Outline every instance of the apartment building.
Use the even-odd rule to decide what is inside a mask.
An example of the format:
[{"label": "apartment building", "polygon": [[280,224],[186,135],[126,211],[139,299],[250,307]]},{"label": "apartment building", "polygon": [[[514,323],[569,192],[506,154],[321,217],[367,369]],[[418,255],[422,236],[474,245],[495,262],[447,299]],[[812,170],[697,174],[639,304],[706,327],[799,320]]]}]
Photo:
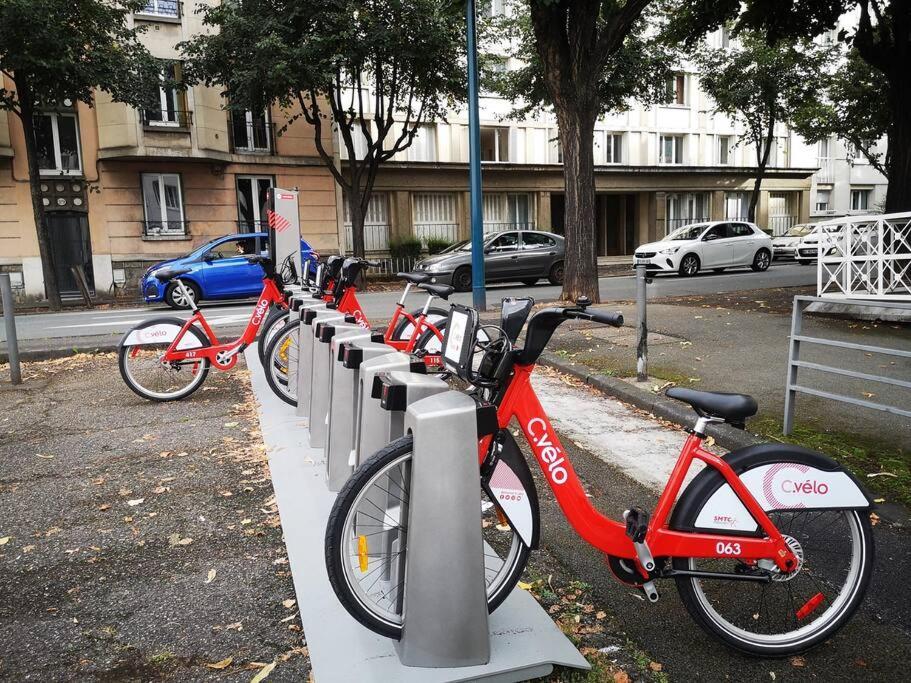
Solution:
[{"label": "apartment building", "polygon": [[[81,265],[96,293],[108,292],[114,285],[135,286],[136,278],[150,263],[185,254],[215,236],[263,229],[265,191],[271,186],[299,188],[301,225],[306,238],[319,250],[338,250],[336,189],[333,179],[318,157],[311,127],[298,120],[282,135],[275,134],[288,120],[279,108],[231,116],[218,89],[196,86],[183,90],[160,87],[158,106],[142,112],[112,101],[105,92],[95,92],[94,107],[64,101],[41,112],[38,126],[42,200],[45,206],[61,291],[65,295],[78,289],[69,267]],[[0,264],[24,295],[43,296],[44,285],[32,211],[22,128],[17,117],[0,111]],[[182,67],[176,44],[203,30],[198,13],[183,13],[178,0],[151,0],[131,21],[148,26],[141,38],[153,55],[162,60],[164,74],[179,81]],[[330,132],[324,142],[332,147]]]},{"label": "apartment building", "polygon": [[[756,156],[752,147],[738,143],[741,129],[727,117],[711,114],[712,103],[699,87],[699,75],[686,66],[667,80],[670,103],[653,107],[634,106],[629,111],[603,117],[596,125],[594,137],[597,254],[604,256],[629,255],[641,243],[651,241],[686,223],[709,219],[745,219],[755,176]],[[443,120],[422,126],[412,146],[380,169],[364,233],[368,251],[385,252],[390,238],[398,235],[437,236],[453,241],[467,238],[470,228],[468,182],[468,123],[465,111],[453,111]],[[519,121],[508,119],[512,103],[483,92],[480,102],[484,229],[491,232],[520,227],[564,231],[564,178],[556,121],[546,114]],[[792,157],[793,137],[785,125],[779,125],[755,219],[760,226],[781,235],[794,223],[809,220],[816,160]],[[720,31],[709,39],[727,40]],[[344,146],[340,145],[343,166],[346,162]],[[345,232],[350,242],[350,223]]]}]

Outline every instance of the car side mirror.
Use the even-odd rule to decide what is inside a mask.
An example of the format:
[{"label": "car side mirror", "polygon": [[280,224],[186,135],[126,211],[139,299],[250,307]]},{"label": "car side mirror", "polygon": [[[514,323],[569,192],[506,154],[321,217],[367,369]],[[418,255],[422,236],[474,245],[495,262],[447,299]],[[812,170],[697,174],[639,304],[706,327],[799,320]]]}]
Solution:
[{"label": "car side mirror", "polygon": [[494,250],[494,248],[492,247],[485,247],[483,253],[488,254],[492,253]]},{"label": "car side mirror", "polygon": [[202,260],[207,263],[211,262],[215,260],[215,256],[211,253],[213,252],[208,252],[203,255]]},{"label": "car side mirror", "polygon": [[713,241],[719,239],[719,235],[715,234],[708,234],[701,239],[704,241]]}]

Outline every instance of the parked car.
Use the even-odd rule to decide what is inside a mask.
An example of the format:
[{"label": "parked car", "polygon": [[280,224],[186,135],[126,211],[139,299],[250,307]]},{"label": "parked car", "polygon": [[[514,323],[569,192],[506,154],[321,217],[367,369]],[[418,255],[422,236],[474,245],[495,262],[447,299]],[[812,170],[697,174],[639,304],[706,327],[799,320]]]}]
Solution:
[{"label": "parked car", "polygon": [[[834,224],[817,224],[813,229],[801,242],[797,249],[796,258],[797,263],[804,265],[809,265],[818,259],[819,245],[820,239],[824,237],[828,238],[836,233],[840,232],[845,227],[841,224],[836,223]],[[830,254],[835,249],[828,249]]]},{"label": "parked car", "polygon": [[773,238],[772,242],[773,254],[773,259],[786,258],[795,258],[797,254],[797,249],[801,242],[813,231],[814,227],[812,224],[798,224],[793,226],[783,235]]},{"label": "parked car", "polygon": [[[247,298],[258,295],[262,288],[263,271],[260,265],[249,263],[245,257],[254,254],[268,255],[268,232],[229,235],[216,238],[204,244],[185,256],[156,263],[147,270],[140,280],[140,290],[146,303],[164,302],[176,309],[188,308],[189,304],[172,283],[162,283],[154,277],[156,272],[166,266],[174,268],[189,268],[190,272],[181,277],[194,300],[198,302],[204,299],[226,300]],[[302,261],[310,260],[315,263],[317,256],[308,243],[301,239],[301,251]]]},{"label": "parked car", "polygon": [[713,269],[716,273],[732,267],[748,266],[755,271],[764,271],[770,266],[772,255],[772,239],[754,224],[740,221],[718,221],[692,224],[680,227],[659,241],[639,246],[634,253],[634,264],[645,264],[648,270],[662,272],[677,272],[683,276],[692,276],[704,269]]},{"label": "parked car", "polygon": [[[565,246],[563,237],[549,232],[529,230],[519,230],[494,233],[484,237],[485,282],[519,281],[530,287],[545,277],[551,284],[558,285],[563,283]],[[433,283],[450,284],[458,291],[470,291],[472,285],[471,270],[471,241],[464,241],[451,246],[442,252],[421,261],[415,265],[415,271],[429,273]]]}]

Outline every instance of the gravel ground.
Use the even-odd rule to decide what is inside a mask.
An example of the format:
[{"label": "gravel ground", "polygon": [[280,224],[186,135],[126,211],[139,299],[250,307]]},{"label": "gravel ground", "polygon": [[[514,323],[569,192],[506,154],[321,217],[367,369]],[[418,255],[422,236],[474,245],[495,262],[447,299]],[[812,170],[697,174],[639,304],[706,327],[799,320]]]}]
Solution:
[{"label": "gravel ground", "polygon": [[260,440],[245,368],[211,374],[202,390],[183,403],[151,404],[132,394],[121,381],[114,354],[84,355],[25,365],[25,385],[10,387],[8,367],[0,366],[0,638],[0,678],[11,680],[249,680],[259,672],[274,680],[307,680],[310,665],[299,621],[265,454]]}]

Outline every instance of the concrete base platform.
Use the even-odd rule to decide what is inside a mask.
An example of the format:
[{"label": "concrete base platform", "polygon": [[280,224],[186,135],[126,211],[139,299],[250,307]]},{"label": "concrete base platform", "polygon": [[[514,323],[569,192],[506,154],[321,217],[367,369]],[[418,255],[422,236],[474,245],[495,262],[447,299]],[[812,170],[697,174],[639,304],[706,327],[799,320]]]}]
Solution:
[{"label": "concrete base platform", "polygon": [[324,559],[325,523],[336,495],[327,490],[325,480],[325,460],[322,450],[309,448],[305,422],[294,415],[294,409],[277,398],[268,387],[255,349],[253,345],[245,351],[259,408],[259,413],[299,608],[315,680],[321,683],[357,681],[361,683],[487,681],[505,682],[520,681],[548,675],[555,664],[586,669],[590,666],[530,594],[517,588],[490,617],[491,660],[486,666],[439,669],[405,667],[400,663],[392,641],[367,630],[349,615],[337,600],[328,580]]},{"label": "concrete base platform", "polygon": [[877,306],[875,302],[859,306],[855,303],[847,304],[836,301],[815,302],[806,307],[806,312],[840,318],[860,320],[905,323],[911,323],[911,303],[903,308]]}]

